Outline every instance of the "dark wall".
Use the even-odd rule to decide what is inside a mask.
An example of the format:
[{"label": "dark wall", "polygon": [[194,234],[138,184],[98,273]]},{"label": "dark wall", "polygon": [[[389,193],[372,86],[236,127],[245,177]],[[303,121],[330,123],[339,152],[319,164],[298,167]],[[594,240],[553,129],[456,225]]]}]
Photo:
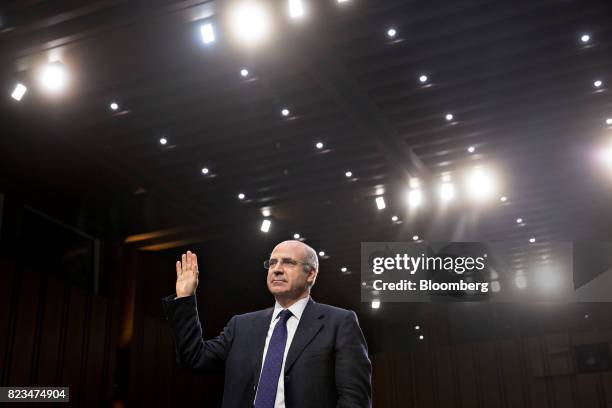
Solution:
[{"label": "dark wall", "polygon": [[22,267],[4,262],[0,264],[0,384],[18,386],[70,386],[70,402],[67,406],[106,407],[112,402],[115,353],[113,330],[114,319],[110,301]]}]

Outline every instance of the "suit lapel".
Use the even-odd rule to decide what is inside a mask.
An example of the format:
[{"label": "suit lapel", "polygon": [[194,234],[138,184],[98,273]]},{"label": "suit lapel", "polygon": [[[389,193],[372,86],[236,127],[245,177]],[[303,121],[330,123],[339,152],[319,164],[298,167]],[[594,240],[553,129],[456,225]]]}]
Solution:
[{"label": "suit lapel", "polygon": [[269,308],[264,310],[251,321],[252,331],[248,338],[249,348],[249,354],[251,358],[254,380],[254,384],[258,384],[259,377],[261,370],[266,337],[271,321],[274,308]]},{"label": "suit lapel", "polygon": [[323,322],[320,320],[323,314],[316,303],[311,298],[307,304],[302,315],[288,352],[285,363],[285,375],[289,371],[303,350],[324,326]]}]

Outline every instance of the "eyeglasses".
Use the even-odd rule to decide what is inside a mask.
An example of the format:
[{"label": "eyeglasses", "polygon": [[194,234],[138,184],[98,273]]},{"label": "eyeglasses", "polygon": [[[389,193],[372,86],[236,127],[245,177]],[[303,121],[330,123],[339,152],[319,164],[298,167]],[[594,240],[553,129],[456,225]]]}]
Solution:
[{"label": "eyeglasses", "polygon": [[264,268],[267,269],[274,268],[280,261],[281,266],[285,266],[291,268],[295,267],[299,264],[305,265],[311,267],[312,267],[310,264],[292,259],[290,258],[283,258],[279,260],[274,258],[271,258],[271,259],[264,261]]}]

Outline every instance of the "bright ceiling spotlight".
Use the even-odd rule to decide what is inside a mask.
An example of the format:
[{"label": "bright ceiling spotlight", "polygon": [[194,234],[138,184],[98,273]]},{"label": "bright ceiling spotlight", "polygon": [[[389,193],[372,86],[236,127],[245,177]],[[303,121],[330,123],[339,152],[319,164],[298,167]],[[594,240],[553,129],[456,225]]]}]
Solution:
[{"label": "bright ceiling spotlight", "polygon": [[596,88],[600,88],[603,84],[604,83],[600,80],[596,80],[595,82],[594,80],[593,86]]},{"label": "bright ceiling spotlight", "polygon": [[318,255],[322,257],[325,256],[325,252],[323,251],[319,251]]},{"label": "bright ceiling spotlight", "polygon": [[322,142],[317,142],[315,146],[316,146],[317,149],[322,149],[324,146]]},{"label": "bright ceiling spotlight", "polygon": [[515,284],[518,289],[523,289],[527,287],[527,280],[525,275],[521,273],[517,273],[516,277],[515,278]]},{"label": "bright ceiling spotlight", "polygon": [[11,95],[12,98],[20,102],[22,98],[25,94],[27,90],[27,87],[20,83],[18,83],[13,91]]},{"label": "bright ceiling spotlight", "polygon": [[345,3],[351,1],[349,0],[337,0],[338,3]]},{"label": "bright ceiling spotlight", "polygon": [[408,193],[408,203],[410,207],[417,207],[421,205],[422,201],[422,193],[420,189],[411,189]]},{"label": "bright ceiling spotlight", "polygon": [[424,335],[419,335],[419,340],[424,340]]},{"label": "bright ceiling spotlight", "polygon": [[612,117],[606,119],[606,124],[608,125],[612,125]]},{"label": "bright ceiling spotlight", "polygon": [[271,213],[270,209],[264,208],[266,209],[262,209],[262,216],[264,217],[268,217],[272,214]]},{"label": "bright ceiling spotlight", "polygon": [[118,110],[119,106],[116,102],[112,102],[110,105],[110,109],[114,111]]},{"label": "bright ceiling spotlight", "polygon": [[468,152],[470,153],[474,153],[475,151],[475,147],[473,146],[469,146],[467,149]]},{"label": "bright ceiling spotlight", "polygon": [[209,173],[209,169],[205,167],[201,169],[202,174],[206,175],[207,174]]},{"label": "bright ceiling spotlight", "polygon": [[455,190],[453,185],[449,182],[443,182],[440,186],[440,196],[442,200],[442,201],[447,202],[453,199],[455,195]]},{"label": "bright ceiling spotlight", "polygon": [[236,36],[243,42],[252,44],[264,40],[270,32],[270,19],[268,10],[263,7],[263,2],[259,1],[252,1],[244,0],[230,13],[230,24]]},{"label": "bright ceiling spotlight", "polygon": [[582,43],[586,43],[585,44],[589,42],[591,38],[589,34],[583,34],[580,39]]},{"label": "bright ceiling spotlight", "polygon": [[346,273],[347,272],[347,268],[345,267],[341,267],[341,272]]},{"label": "bright ceiling spotlight", "polygon": [[521,218],[517,218],[516,221],[517,224],[521,224],[523,221],[523,219]]},{"label": "bright ceiling spotlight", "polygon": [[289,0],[289,14],[291,18],[295,18],[302,17],[304,14],[304,9],[303,4],[301,0]]},{"label": "bright ceiling spotlight", "polygon": [[243,193],[239,193],[238,195],[238,199],[242,200],[245,199],[245,194]]},{"label": "bright ceiling spotlight", "polygon": [[242,77],[246,77],[250,74],[249,73],[248,69],[244,68],[242,70],[241,68],[240,74]]},{"label": "bright ceiling spotlight", "polygon": [[352,177],[353,173],[350,171],[346,171],[345,173],[345,177],[349,178]]},{"label": "bright ceiling spotlight", "polygon": [[467,185],[471,198],[477,201],[483,201],[488,199],[495,192],[496,188],[492,175],[485,171],[482,167],[478,166],[471,171],[468,175],[467,181]]},{"label": "bright ceiling spotlight", "polygon": [[299,233],[295,233],[293,236],[293,238],[297,240],[297,239],[301,239],[299,238],[301,237]]},{"label": "bright ceiling spotlight", "polygon": [[168,141],[167,140],[167,139],[162,137],[162,138],[159,139],[159,143],[162,145],[166,145]]},{"label": "bright ceiling spotlight", "polygon": [[535,243],[536,242],[536,238],[532,237],[529,239],[530,244],[531,243]]},{"label": "bright ceiling spotlight", "polygon": [[264,219],[262,222],[260,229],[262,232],[267,233],[269,230],[271,226],[271,221],[268,219]]},{"label": "bright ceiling spotlight", "polygon": [[379,309],[380,307],[380,300],[373,300],[371,303],[372,310],[373,309]]},{"label": "bright ceiling spotlight", "polygon": [[387,31],[387,36],[390,38],[394,38],[397,34],[397,30],[394,28],[389,28]]},{"label": "bright ceiling spotlight", "polygon": [[418,331],[419,329],[420,331],[420,326],[419,325],[415,325],[414,328],[414,329]]},{"label": "bright ceiling spotlight", "polygon": [[445,119],[448,121],[452,121],[454,119],[454,115],[450,113],[449,113],[445,115]]},{"label": "bright ceiling spotlight", "polygon": [[282,116],[286,117],[289,116],[290,112],[289,109],[285,108],[284,107],[281,111]]},{"label": "bright ceiling spotlight", "polygon": [[501,198],[500,196],[500,200],[501,202],[505,202],[507,201],[507,197],[506,196],[502,196]]},{"label": "bright ceiling spotlight", "polygon": [[39,79],[42,86],[46,91],[53,92],[58,92],[64,89],[67,84],[68,80],[68,74],[66,69],[64,65],[59,62],[56,62],[47,64],[41,69]]},{"label": "bright ceiling spotlight", "polygon": [[397,222],[398,220],[398,216],[395,216],[395,215],[391,217],[391,219],[393,222]]},{"label": "bright ceiling spotlight", "polygon": [[417,235],[415,235],[412,237],[413,241],[417,241],[419,240],[419,236]]},{"label": "bright ceiling spotlight", "polygon": [[612,165],[612,145],[600,151],[599,156],[600,161],[605,165]]},{"label": "bright ceiling spotlight", "polygon": [[209,44],[214,42],[215,40],[215,34],[214,29],[212,23],[206,23],[201,25],[200,29],[202,40],[204,44]]},{"label": "bright ceiling spotlight", "polygon": [[419,81],[424,84],[425,83],[428,81],[428,76],[423,74],[419,77]]},{"label": "bright ceiling spotlight", "polygon": [[380,196],[375,199],[378,211],[379,210],[383,210],[386,206],[385,202],[384,197]]}]

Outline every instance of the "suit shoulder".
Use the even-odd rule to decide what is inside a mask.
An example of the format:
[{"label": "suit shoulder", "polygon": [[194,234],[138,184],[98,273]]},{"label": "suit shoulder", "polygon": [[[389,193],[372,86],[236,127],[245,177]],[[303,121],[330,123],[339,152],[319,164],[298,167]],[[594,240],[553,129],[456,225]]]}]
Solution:
[{"label": "suit shoulder", "polygon": [[259,317],[262,317],[271,312],[273,308],[269,306],[269,308],[244,313],[235,315],[234,317],[241,320],[248,320]]},{"label": "suit shoulder", "polygon": [[333,315],[340,316],[352,315],[354,312],[351,310],[338,307],[326,304],[320,303],[315,303],[320,309],[320,310]]}]

